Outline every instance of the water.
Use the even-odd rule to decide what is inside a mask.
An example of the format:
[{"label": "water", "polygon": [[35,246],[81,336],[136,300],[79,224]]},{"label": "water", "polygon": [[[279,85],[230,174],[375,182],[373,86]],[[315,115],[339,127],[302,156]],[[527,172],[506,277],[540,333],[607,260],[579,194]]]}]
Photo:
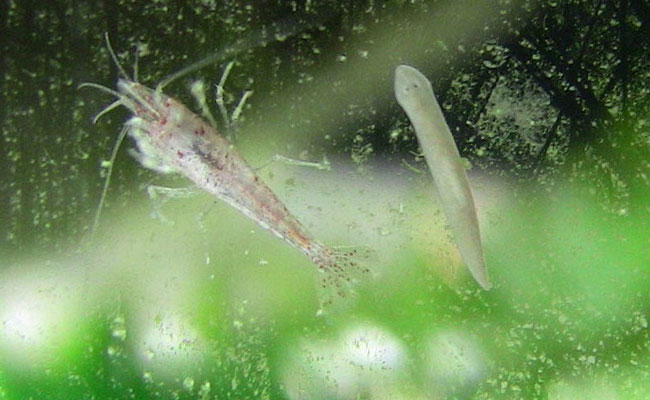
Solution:
[{"label": "water", "polygon": [[[577,21],[560,59],[545,45],[564,26],[553,3],[487,7],[468,2],[389,1],[383,9],[376,1],[248,4],[206,1],[178,8],[173,2],[114,2],[97,11],[87,3],[60,1],[56,5],[12,3],[0,18],[13,39],[2,42],[2,145],[0,195],[2,230],[0,273],[0,399],[45,398],[499,398],[644,398],[648,397],[648,289],[650,269],[648,214],[648,142],[643,94],[648,86],[639,61],[631,57],[626,98],[611,58],[622,57],[607,29],[623,29],[627,24],[588,24],[593,11],[586,2],[574,5]],[[102,38],[107,30],[121,62],[130,72],[137,50],[140,81],[150,85],[224,47],[279,20],[288,34],[271,34],[269,43],[240,50],[224,90],[224,102],[231,112],[246,89],[253,91],[236,127],[227,133],[252,166],[263,166],[276,155],[309,162],[330,161],[331,171],[275,162],[256,171],[315,236],[329,245],[367,246],[375,251],[370,274],[350,284],[351,295],[319,314],[319,274],[310,261],[226,205],[205,194],[168,201],[159,209],[168,221],[150,217],[155,208],[145,192],[149,184],[184,187],[189,183],[177,176],[161,176],[141,168],[124,147],[119,151],[100,227],[93,241],[87,241],[103,183],[102,168],[127,114],[113,111],[93,126],[92,117],[112,100],[108,96],[76,87],[87,80],[114,87],[117,75]],[[475,197],[493,290],[485,293],[471,278],[459,257],[408,120],[394,100],[392,70],[401,62],[416,66],[431,80],[462,155],[474,166],[468,173]],[[194,108],[189,86],[199,77],[209,84],[208,102],[212,102],[226,59],[173,82],[165,91]],[[292,18],[312,27],[294,34],[290,31]],[[609,76],[615,77],[610,92],[601,90]],[[631,23],[625,35],[638,35]],[[539,38],[531,46],[522,38]],[[571,83],[571,72],[583,78]]]}]

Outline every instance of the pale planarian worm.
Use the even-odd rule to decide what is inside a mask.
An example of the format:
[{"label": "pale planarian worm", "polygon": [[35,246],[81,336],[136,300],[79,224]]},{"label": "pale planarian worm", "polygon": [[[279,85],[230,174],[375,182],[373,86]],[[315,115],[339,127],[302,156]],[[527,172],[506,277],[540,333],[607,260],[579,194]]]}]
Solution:
[{"label": "pale planarian worm", "polygon": [[414,68],[404,65],[396,67],[394,88],[397,101],[407,114],[415,130],[419,142],[430,170],[446,216],[461,256],[475,280],[487,291],[492,287],[488,277],[483,255],[478,220],[470,187],[457,147],[434,94],[431,84],[424,75]]}]

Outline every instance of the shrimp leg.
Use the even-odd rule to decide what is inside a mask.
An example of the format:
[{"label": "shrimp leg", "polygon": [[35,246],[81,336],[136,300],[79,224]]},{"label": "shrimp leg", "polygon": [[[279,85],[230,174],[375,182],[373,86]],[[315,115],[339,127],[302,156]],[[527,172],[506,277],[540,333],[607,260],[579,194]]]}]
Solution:
[{"label": "shrimp leg", "polygon": [[173,188],[155,185],[149,185],[147,188],[147,192],[153,204],[153,209],[150,215],[154,218],[160,220],[164,223],[171,224],[173,223],[162,214],[162,207],[168,200],[173,199],[187,198],[195,196],[201,193],[195,187]]}]

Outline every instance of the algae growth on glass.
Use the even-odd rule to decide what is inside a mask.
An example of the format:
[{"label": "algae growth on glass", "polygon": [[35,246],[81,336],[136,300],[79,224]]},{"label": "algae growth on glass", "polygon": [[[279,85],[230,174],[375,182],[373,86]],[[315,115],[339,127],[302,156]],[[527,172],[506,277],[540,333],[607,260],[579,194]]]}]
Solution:
[{"label": "algae growth on glass", "polygon": [[[184,4],[108,1],[103,8],[65,0],[50,4],[0,4],[0,117],[2,121],[0,204],[2,223],[0,278],[0,398],[406,398],[648,398],[648,348],[648,191],[647,72],[648,49],[644,8],[637,3],[524,1],[505,3],[410,1],[325,1],[253,3],[215,0]],[[434,92],[444,130],[419,123],[421,112],[395,98],[396,68],[402,64],[418,70]],[[336,252],[356,251],[368,272],[343,270],[331,281],[314,242]],[[469,201],[464,188],[470,187],[475,219],[453,218]],[[472,226],[480,226],[480,241],[459,243]],[[112,94],[78,86],[86,81],[116,91]],[[210,140],[192,137],[199,128],[210,132]],[[113,60],[105,43],[107,34],[116,53]],[[117,99],[95,124],[93,118]]]}]

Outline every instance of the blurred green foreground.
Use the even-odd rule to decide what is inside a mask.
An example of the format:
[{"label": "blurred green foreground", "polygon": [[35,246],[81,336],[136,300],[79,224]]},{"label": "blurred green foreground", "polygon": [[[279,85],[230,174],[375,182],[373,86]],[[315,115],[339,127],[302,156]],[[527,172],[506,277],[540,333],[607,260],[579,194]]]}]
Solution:
[{"label": "blurred green foreground", "polygon": [[276,167],[261,175],[314,235],[329,244],[367,246],[377,251],[370,261],[372,274],[360,278],[351,294],[318,316],[318,273],[307,259],[226,206],[205,196],[167,202],[161,210],[170,223],[149,217],[153,207],[148,200],[124,215],[107,213],[94,243],[64,259],[34,258],[2,268],[0,308],[0,399],[180,398],[401,399],[462,398],[644,399],[650,397],[650,341],[648,336],[650,269],[648,221],[633,217],[646,204],[630,204],[623,210],[604,209],[583,187],[575,184],[556,185],[547,191],[472,176],[490,273],[497,287],[485,293],[470,279],[449,239],[429,181],[384,168],[342,179],[340,172],[318,172]]}]

